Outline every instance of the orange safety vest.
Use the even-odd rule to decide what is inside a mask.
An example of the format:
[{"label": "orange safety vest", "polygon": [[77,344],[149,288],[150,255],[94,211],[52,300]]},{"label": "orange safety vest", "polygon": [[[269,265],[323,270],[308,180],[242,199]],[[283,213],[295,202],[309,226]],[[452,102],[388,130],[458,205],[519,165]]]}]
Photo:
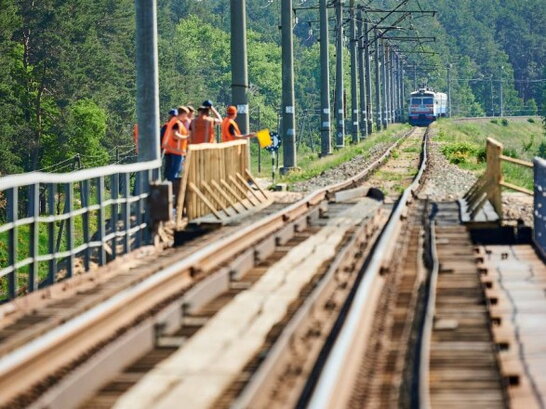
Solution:
[{"label": "orange safety vest", "polygon": [[179,155],[183,156],[187,155],[186,154],[188,139],[176,139],[174,133],[173,125],[177,124],[180,135],[188,136],[188,132],[183,124],[177,117],[173,117],[168,123],[163,140],[162,148],[164,149],[166,153]]},{"label": "orange safety vest", "polygon": [[192,133],[191,142],[192,144],[211,143],[215,143],[214,122],[210,119],[206,118],[202,118],[196,117],[192,122]]},{"label": "orange safety vest", "polygon": [[[232,141],[237,140],[236,136],[240,136],[241,134],[240,130],[236,122],[232,119],[228,117],[227,117],[223,119],[222,126],[222,141],[224,142],[228,142]],[[234,129],[234,133],[233,135],[230,131],[230,126],[233,125]]]}]

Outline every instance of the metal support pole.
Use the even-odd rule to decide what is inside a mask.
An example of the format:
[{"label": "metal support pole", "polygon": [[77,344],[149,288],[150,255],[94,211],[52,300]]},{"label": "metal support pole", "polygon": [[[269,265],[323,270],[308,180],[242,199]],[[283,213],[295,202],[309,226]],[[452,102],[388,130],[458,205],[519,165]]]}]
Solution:
[{"label": "metal support pole", "polygon": [[448,64],[447,69],[447,77],[448,93],[448,116],[451,117],[452,115],[452,111],[451,92],[451,72],[452,64]]},{"label": "metal support pole", "polygon": [[292,30],[293,18],[293,13],[292,0],[282,0],[281,7],[282,62],[282,112],[283,118],[282,122],[283,152],[283,167],[281,170],[285,173],[296,167],[296,147],[295,143],[296,139],[295,112],[294,79],[293,54],[293,34]]},{"label": "metal support pole", "polygon": [[390,72],[391,72],[390,76],[391,88],[391,118],[393,123],[395,123],[398,119],[396,115],[397,111],[396,104],[396,83],[395,79],[396,69],[395,63],[396,61],[394,57],[394,51],[391,50],[391,68]]},{"label": "metal support pole", "polygon": [[246,32],[246,13],[245,4],[246,0],[231,0],[231,54],[232,92],[232,104],[237,106],[237,116],[236,121],[243,135],[249,133],[249,118],[248,95],[247,41]]},{"label": "metal support pole", "polygon": [[494,102],[493,91],[493,77],[491,74],[490,81],[490,88],[491,106],[491,116],[495,116]]},{"label": "metal support pole", "polygon": [[368,134],[371,134],[373,131],[373,121],[372,98],[372,81],[371,74],[370,57],[369,40],[369,36],[368,23],[364,23],[363,29],[365,34],[364,41],[364,56],[366,84],[366,100],[367,104],[366,108],[367,114],[367,118]]},{"label": "metal support pole", "polygon": [[388,109],[388,113],[387,117],[388,119],[388,123],[390,124],[394,123],[394,117],[393,113],[394,111],[393,102],[394,102],[392,97],[393,93],[392,74],[393,74],[392,55],[392,51],[391,47],[387,46],[386,62],[387,76],[386,75],[387,83],[387,95],[388,103],[387,107]]},{"label": "metal support pole", "polygon": [[359,131],[359,112],[358,93],[357,86],[358,88],[357,77],[358,72],[357,51],[357,44],[358,40],[356,36],[356,21],[354,0],[351,0],[350,5],[350,48],[351,70],[351,108],[352,112],[351,119],[352,124],[351,128],[352,140],[353,143],[358,143],[360,138]]},{"label": "metal support pole", "polygon": [[404,122],[407,118],[406,105],[407,103],[405,79],[405,69],[403,63],[401,66],[401,93],[402,113],[402,114]]},{"label": "metal support pole", "polygon": [[336,147],[343,147],[344,145],[345,132],[344,99],[344,81],[343,74],[344,70],[343,63],[343,38],[344,34],[343,25],[343,0],[337,0],[336,7],[337,40],[336,43],[336,122]]},{"label": "metal support pole", "polygon": [[501,117],[504,116],[504,105],[503,86],[503,67],[501,67],[500,74],[500,115]]},{"label": "metal support pole", "polygon": [[393,58],[394,63],[393,67],[393,75],[394,91],[395,117],[395,122],[401,122],[400,117],[401,117],[400,112],[401,107],[400,104],[400,99],[399,76],[399,57],[397,53],[394,53]]},{"label": "metal support pole", "polygon": [[417,83],[417,65],[414,65],[414,69],[413,86],[415,92],[418,88]]},{"label": "metal support pole", "polygon": [[387,48],[383,39],[382,38],[380,43],[382,48],[382,87],[381,91],[383,94],[383,109],[384,107],[382,122],[383,129],[387,129],[389,121],[388,112],[388,85],[387,68],[386,64],[387,60]]},{"label": "metal support pole", "polygon": [[320,49],[321,71],[321,152],[321,156],[326,156],[332,154],[331,144],[330,117],[330,94],[329,61],[329,40],[328,17],[327,0],[320,0]]},{"label": "metal support pole", "polygon": [[399,112],[399,118],[400,122],[404,122],[404,105],[403,82],[403,70],[404,70],[401,58],[399,55],[397,60],[398,64],[398,90]]},{"label": "metal support pole", "polygon": [[[378,39],[375,42],[375,100],[376,104],[375,108],[376,112],[376,127],[378,131],[382,129],[383,125],[382,114],[382,105],[381,101],[382,97],[381,86],[381,79],[380,60],[379,52],[380,44]],[[375,28],[374,32],[376,40],[378,37],[378,32]]]},{"label": "metal support pole", "polygon": [[363,36],[363,14],[361,9],[358,9],[358,15],[357,34],[358,40],[357,44],[358,48],[358,64],[359,84],[360,106],[361,111],[360,122],[360,128],[363,139],[368,136],[368,116],[367,109],[366,86],[366,82],[367,80],[365,76],[364,45],[365,42]]},{"label": "metal support pole", "polygon": [[141,0],[135,0],[136,32],[136,74],[137,96],[137,114],[139,135],[138,142],[138,161],[141,162],[159,160],[159,131],[160,127],[159,110],[158,52],[157,39],[156,0],[145,1]]}]

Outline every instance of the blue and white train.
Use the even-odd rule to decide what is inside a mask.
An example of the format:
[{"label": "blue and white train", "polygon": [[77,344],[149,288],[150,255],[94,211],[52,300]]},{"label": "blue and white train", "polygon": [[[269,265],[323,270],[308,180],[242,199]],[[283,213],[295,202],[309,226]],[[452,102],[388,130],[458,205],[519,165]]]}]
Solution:
[{"label": "blue and white train", "polygon": [[439,118],[447,116],[447,95],[444,93],[439,93],[427,88],[423,88],[411,93],[408,112],[409,114],[409,124],[416,126],[427,126]]}]

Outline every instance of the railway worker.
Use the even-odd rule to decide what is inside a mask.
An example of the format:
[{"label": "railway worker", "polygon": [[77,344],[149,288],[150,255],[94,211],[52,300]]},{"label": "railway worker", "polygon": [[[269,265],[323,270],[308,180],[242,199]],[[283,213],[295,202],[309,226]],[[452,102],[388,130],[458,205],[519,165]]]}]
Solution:
[{"label": "railway worker", "polygon": [[[177,115],[178,115],[177,110],[178,109],[170,109],[168,118],[166,121],[160,129],[159,148],[160,153],[162,149],[164,135],[168,124],[171,119]],[[138,155],[138,145],[139,135],[138,124],[133,125],[133,138],[135,146],[135,150]]]},{"label": "railway worker", "polygon": [[189,133],[183,122],[187,120],[188,110],[184,105],[177,108],[177,115],[170,120],[167,125],[163,142],[162,147],[165,153],[165,165],[164,178],[174,183],[180,178],[183,168],[183,163],[186,155]]},{"label": "railway worker", "polygon": [[[211,101],[205,101],[203,105],[198,108],[198,116],[191,122],[190,139],[190,143],[194,144],[209,143],[215,143],[215,125],[221,123],[222,119],[219,113],[212,105]],[[210,117],[211,110],[215,117],[215,118]]]},{"label": "railway worker", "polygon": [[[165,133],[168,124],[173,118],[174,117],[178,115],[178,112],[176,108],[175,109],[171,109],[168,114],[168,118],[163,125],[160,130],[160,146],[162,146]],[[189,129],[187,126],[186,129]]]},{"label": "railway worker", "polygon": [[186,127],[189,132],[191,128],[191,123],[194,119],[194,117],[195,109],[190,105],[185,106],[188,108],[188,116],[186,121],[184,124]]},{"label": "railway worker", "polygon": [[228,106],[226,112],[227,117],[223,119],[222,123],[221,132],[222,142],[227,142],[245,138],[255,137],[257,135],[255,133],[241,134],[239,127],[235,120],[237,116],[237,108],[234,106]]}]

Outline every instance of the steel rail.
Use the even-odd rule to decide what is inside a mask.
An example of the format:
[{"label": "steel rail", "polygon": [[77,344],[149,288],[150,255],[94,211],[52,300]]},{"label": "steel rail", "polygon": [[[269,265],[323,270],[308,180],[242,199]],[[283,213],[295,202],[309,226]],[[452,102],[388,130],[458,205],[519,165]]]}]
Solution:
[{"label": "steel rail", "polygon": [[325,187],[308,195],[298,202],[196,252],[187,258],[177,262],[133,286],[122,291],[103,303],[91,308],[83,314],[70,320],[48,333],[32,341],[0,359],[0,390],[4,391],[0,399],[0,405],[4,405],[25,391],[29,386],[38,382],[46,376],[67,365],[88,351],[119,333],[120,329],[129,327],[138,319],[188,289],[197,273],[209,273],[246,249],[251,247],[280,229],[288,222],[296,220],[334,193],[358,183],[384,162],[395,148],[417,128],[412,128],[397,140],[377,159],[357,175],[345,181]]},{"label": "steel rail", "polygon": [[428,297],[423,325],[420,349],[420,355],[418,377],[418,407],[421,409],[431,409],[429,382],[430,346],[431,342],[434,319],[436,299],[436,293],[439,269],[439,263],[436,244],[435,222],[431,220],[430,229],[430,246],[432,266],[429,282]]},{"label": "steel rail", "polygon": [[373,311],[379,295],[379,288],[384,280],[381,275],[382,270],[391,256],[396,237],[401,227],[401,221],[404,216],[405,211],[412,198],[413,193],[419,186],[427,164],[428,154],[427,150],[428,128],[424,138],[421,162],[418,173],[409,187],[405,190],[382,233],[354,297],[352,304],[345,321],[326,361],[312,395],[309,400],[307,407],[314,409],[323,409],[337,407],[344,407],[344,400],[347,396],[340,392],[347,386],[346,380],[350,377],[350,368],[354,369],[358,362],[354,359],[355,351],[363,349],[372,324]]}]

